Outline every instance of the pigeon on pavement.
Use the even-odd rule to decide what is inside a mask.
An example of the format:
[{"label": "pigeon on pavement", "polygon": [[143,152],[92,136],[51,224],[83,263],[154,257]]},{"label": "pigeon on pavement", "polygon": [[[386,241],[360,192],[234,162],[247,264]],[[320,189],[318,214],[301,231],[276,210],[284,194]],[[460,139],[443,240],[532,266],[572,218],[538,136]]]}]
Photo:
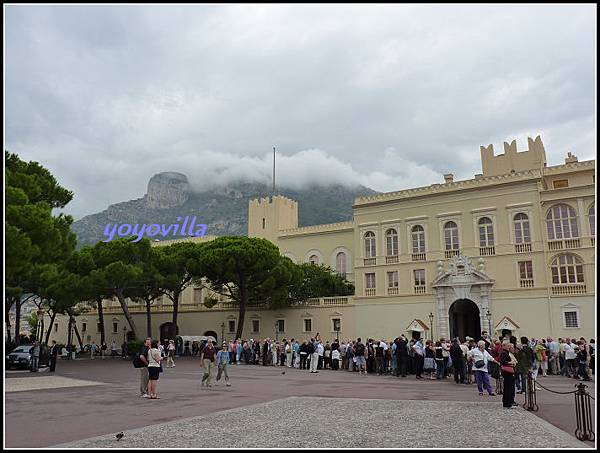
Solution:
[{"label": "pigeon on pavement", "polygon": [[115,436],[119,442],[124,436],[124,433],[122,432],[119,433],[115,435],[117,436]]}]

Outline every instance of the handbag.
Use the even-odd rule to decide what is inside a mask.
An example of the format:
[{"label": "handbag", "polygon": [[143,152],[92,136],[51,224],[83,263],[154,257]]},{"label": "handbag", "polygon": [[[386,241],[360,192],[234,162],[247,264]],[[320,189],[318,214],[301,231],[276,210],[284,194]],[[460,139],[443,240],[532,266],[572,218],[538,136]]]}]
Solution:
[{"label": "handbag", "polygon": [[501,369],[503,373],[504,372],[510,374],[514,374],[514,369],[513,365],[501,365]]},{"label": "handbag", "polygon": [[436,368],[435,362],[434,358],[428,357],[426,357],[424,363],[424,367],[423,369],[427,371],[431,370],[435,370]]},{"label": "handbag", "polygon": [[484,364],[485,366],[485,361],[483,360],[477,360],[474,364],[475,368],[483,368]]}]

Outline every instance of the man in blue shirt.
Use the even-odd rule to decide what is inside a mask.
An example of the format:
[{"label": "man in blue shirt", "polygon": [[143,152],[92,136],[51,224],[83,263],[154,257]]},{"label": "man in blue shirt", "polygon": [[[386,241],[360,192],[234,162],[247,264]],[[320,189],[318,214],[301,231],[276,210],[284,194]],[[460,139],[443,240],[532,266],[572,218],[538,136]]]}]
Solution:
[{"label": "man in blue shirt", "polygon": [[413,349],[415,353],[414,360],[415,358],[416,378],[418,379],[422,379],[421,375],[423,370],[424,358],[425,352],[422,341],[421,339],[418,339],[413,346]]}]

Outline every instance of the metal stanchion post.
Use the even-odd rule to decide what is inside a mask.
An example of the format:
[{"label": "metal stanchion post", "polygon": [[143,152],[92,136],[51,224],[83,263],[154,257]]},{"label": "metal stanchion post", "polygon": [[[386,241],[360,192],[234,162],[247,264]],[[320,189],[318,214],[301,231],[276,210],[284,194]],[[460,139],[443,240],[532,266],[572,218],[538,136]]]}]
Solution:
[{"label": "metal stanchion post", "polygon": [[536,396],[536,385],[531,371],[528,371],[527,376],[527,382],[526,387],[525,400],[523,406],[526,410],[531,411],[537,412],[539,408],[538,408]]},{"label": "metal stanchion post", "polygon": [[577,427],[575,431],[575,434],[578,439],[582,441],[587,440],[594,441],[595,437],[592,425],[593,421],[592,417],[591,400],[591,396],[586,390],[587,385],[581,383],[576,384],[577,390],[575,394],[576,416]]}]

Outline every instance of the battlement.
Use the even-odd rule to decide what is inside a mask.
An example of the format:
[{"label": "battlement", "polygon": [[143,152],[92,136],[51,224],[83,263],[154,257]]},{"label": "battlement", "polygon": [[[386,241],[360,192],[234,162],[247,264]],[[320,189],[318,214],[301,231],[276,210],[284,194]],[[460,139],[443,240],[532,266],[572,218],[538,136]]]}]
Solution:
[{"label": "battlement", "polygon": [[250,200],[249,203],[249,207],[253,208],[255,207],[266,206],[272,203],[293,208],[297,208],[297,202],[284,196],[276,195],[276,196]]},{"label": "battlement", "polygon": [[546,157],[545,148],[539,135],[534,139],[528,136],[528,149],[525,151],[517,151],[516,139],[509,143],[504,141],[504,154],[494,155],[494,148],[492,144],[480,147],[483,176],[490,176],[499,175],[530,170],[539,170],[546,167]]},{"label": "battlement", "polygon": [[265,238],[276,244],[280,230],[298,228],[298,202],[283,196],[277,195],[276,196],[250,200],[248,214],[248,236]]}]

